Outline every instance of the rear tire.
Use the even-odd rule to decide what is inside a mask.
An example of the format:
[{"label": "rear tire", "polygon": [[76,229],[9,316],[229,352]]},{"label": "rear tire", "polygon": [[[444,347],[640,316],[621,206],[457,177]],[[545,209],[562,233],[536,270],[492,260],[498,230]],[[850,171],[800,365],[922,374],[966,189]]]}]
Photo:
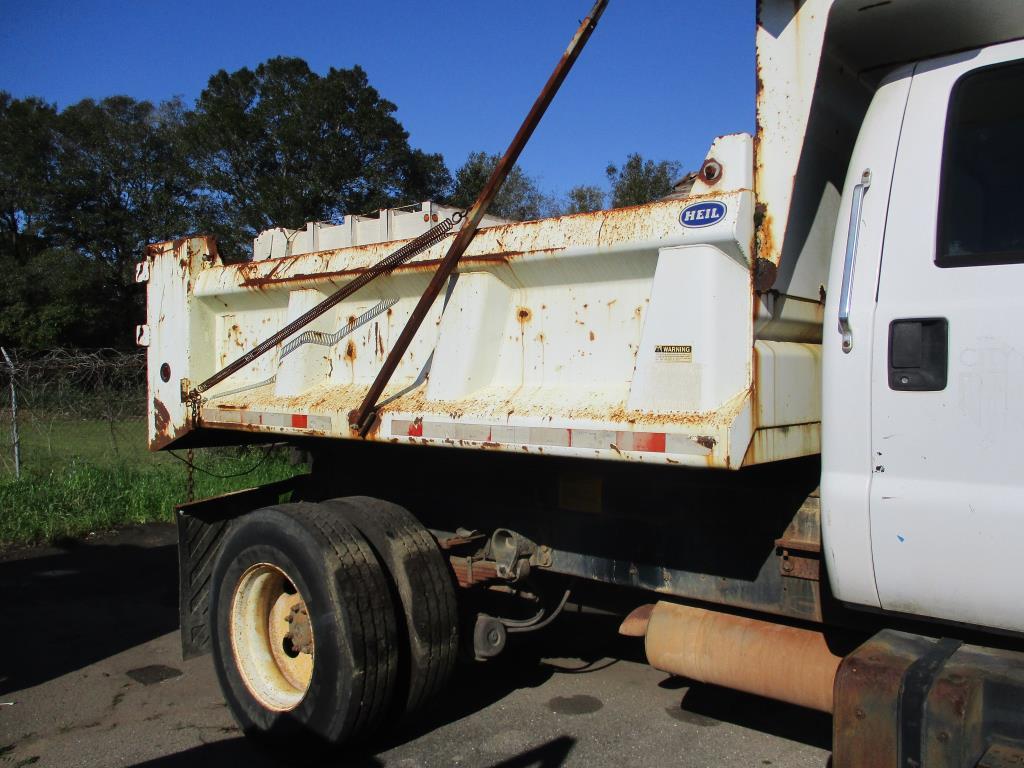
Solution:
[{"label": "rear tire", "polygon": [[409,715],[421,710],[445,688],[455,668],[458,651],[458,612],[451,572],[433,536],[408,510],[393,503],[374,498],[357,496],[330,500],[322,504],[356,527],[368,541],[386,569],[393,589],[400,630],[406,634],[395,700],[396,713]]},{"label": "rear tire", "polygon": [[379,726],[390,707],[396,680],[399,642],[388,582],[369,545],[354,527],[320,505],[298,502],[259,509],[232,522],[213,564],[210,589],[211,638],[217,675],[228,706],[246,734],[277,739],[301,736],[303,745],[332,745],[365,737]]}]

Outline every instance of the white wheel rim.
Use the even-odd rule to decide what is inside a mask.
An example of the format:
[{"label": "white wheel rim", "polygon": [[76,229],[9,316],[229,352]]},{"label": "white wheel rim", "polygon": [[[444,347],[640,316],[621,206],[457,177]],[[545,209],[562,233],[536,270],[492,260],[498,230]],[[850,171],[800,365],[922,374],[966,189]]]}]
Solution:
[{"label": "white wheel rim", "polygon": [[[269,710],[283,712],[293,710],[302,701],[312,678],[314,660],[312,626],[308,622],[305,601],[286,573],[280,567],[267,563],[258,563],[243,572],[235,588],[231,605],[229,630],[235,663],[248,690],[260,704]],[[297,628],[308,633],[308,644],[301,652],[292,644]],[[309,626],[297,627],[296,616]]]}]

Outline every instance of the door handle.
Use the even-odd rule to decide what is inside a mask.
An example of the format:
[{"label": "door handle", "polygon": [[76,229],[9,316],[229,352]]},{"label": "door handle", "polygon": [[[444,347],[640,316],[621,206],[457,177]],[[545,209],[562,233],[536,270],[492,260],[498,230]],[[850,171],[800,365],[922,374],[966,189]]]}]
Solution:
[{"label": "door handle", "polygon": [[842,348],[844,353],[849,353],[852,349],[852,333],[849,322],[852,299],[852,287],[856,253],[859,241],[860,223],[864,197],[872,178],[870,169],[864,169],[860,183],[855,186],[853,193],[841,288],[839,307],[838,328],[842,338]]},{"label": "door handle", "polygon": [[945,389],[947,382],[948,360],[948,322],[946,318],[929,318],[897,319],[890,322],[889,332],[888,375],[890,389],[898,391],[940,391]]}]

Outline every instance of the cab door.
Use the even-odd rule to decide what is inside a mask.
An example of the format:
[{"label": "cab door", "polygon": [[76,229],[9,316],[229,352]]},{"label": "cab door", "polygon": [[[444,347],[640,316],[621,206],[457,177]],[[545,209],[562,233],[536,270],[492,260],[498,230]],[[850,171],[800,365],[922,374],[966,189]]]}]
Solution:
[{"label": "cab door", "polygon": [[878,595],[882,609],[1024,631],[1024,604],[1019,593],[1024,580],[1024,184],[1024,42],[1014,42],[917,65],[911,84],[890,192],[872,332],[871,479],[869,497],[871,542]]}]

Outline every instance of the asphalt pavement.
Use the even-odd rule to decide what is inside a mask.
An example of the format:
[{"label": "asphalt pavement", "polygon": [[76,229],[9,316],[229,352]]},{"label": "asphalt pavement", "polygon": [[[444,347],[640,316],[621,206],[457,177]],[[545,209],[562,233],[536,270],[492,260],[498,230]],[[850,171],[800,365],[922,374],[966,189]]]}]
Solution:
[{"label": "asphalt pavement", "polygon": [[[241,736],[222,700],[209,656],[182,662],[177,632],[175,532],[172,526],[150,525],[41,549],[0,553],[0,590],[5,608],[0,613],[0,767],[9,768],[32,766],[169,768],[239,766],[258,768],[310,764],[306,755],[269,752]],[[570,609],[545,632],[518,638],[504,655],[488,663],[463,665],[445,698],[422,719],[359,751],[333,756],[317,765],[417,768],[460,765],[469,768],[526,768],[652,766],[760,766],[822,768],[829,761],[830,719],[821,714],[667,676],[645,665],[640,640],[616,636],[617,618]]]}]

